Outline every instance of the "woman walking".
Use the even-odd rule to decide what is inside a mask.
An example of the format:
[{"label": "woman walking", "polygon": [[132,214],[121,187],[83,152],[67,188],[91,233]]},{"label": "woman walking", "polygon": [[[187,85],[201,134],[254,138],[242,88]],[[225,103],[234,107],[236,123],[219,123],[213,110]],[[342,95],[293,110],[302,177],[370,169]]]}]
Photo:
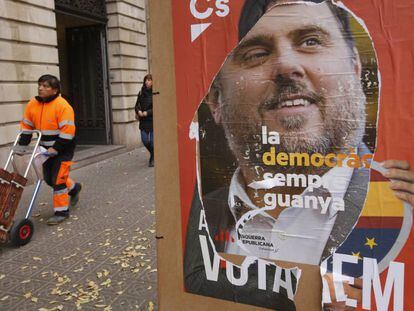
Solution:
[{"label": "woman walking", "polygon": [[141,134],[141,139],[144,145],[150,153],[149,167],[154,167],[154,148],[153,125],[153,105],[152,107],[153,100],[153,96],[152,85],[153,83],[151,74],[147,74],[144,78],[143,84],[141,90],[138,95],[135,107],[136,117],[139,121],[139,127]]}]

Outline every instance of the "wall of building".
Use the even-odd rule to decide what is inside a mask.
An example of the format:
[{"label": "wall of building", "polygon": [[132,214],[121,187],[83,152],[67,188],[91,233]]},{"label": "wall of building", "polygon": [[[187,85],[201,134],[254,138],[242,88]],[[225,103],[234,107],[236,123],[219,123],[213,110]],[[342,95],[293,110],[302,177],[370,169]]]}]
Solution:
[{"label": "wall of building", "polygon": [[13,141],[18,131],[25,105],[30,98],[37,94],[37,78],[46,72],[59,76],[56,25],[53,0],[2,0],[0,7],[0,162],[1,166],[8,150],[5,146]]},{"label": "wall of building", "polygon": [[109,69],[109,76],[111,88],[113,129],[113,143],[131,146],[139,144],[140,142],[138,123],[135,119],[135,115],[134,108],[138,92],[141,87],[143,79],[148,71],[147,34],[145,4],[145,0],[122,0],[124,1],[107,0],[108,30],[108,47]]},{"label": "wall of building", "polygon": [[[57,46],[56,18],[54,10],[55,6],[54,0],[0,0],[0,154],[0,166],[3,163],[9,149],[7,148],[14,139],[18,131],[25,105],[31,97],[37,94],[37,80],[40,75],[47,73],[59,76],[59,58]],[[137,93],[141,87],[143,78],[148,70],[148,52],[146,20],[146,0],[106,0],[108,19],[107,30],[109,75],[112,111],[113,144],[122,144],[130,147],[140,145],[140,136],[134,110]]]}]

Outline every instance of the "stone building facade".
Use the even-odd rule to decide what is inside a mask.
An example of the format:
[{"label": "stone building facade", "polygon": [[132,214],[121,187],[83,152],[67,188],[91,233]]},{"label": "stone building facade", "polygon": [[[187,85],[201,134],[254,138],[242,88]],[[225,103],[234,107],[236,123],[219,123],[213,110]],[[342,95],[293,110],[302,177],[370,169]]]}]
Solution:
[{"label": "stone building facade", "polygon": [[139,145],[138,123],[135,119],[134,107],[137,94],[142,84],[143,77],[149,71],[148,53],[146,0],[0,0],[0,160],[3,161],[9,145],[14,139],[19,129],[19,124],[27,101],[37,93],[37,80],[40,75],[49,73],[60,77],[62,84],[62,94],[67,97],[75,110],[80,144],[120,144],[130,147]]}]

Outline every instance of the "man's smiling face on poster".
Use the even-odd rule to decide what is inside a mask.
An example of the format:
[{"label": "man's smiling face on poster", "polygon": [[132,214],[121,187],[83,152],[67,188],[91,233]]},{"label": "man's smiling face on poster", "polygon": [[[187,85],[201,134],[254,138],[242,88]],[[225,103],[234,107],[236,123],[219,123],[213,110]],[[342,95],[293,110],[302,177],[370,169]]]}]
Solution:
[{"label": "man's smiling face on poster", "polygon": [[[346,310],[348,306],[365,304],[362,293],[371,293],[374,282],[388,289],[398,285],[398,299],[387,293],[386,300],[380,289],[375,305],[391,306],[391,301],[404,302],[404,267],[397,257],[404,258],[412,228],[412,207],[414,203],[414,175],[407,161],[388,158],[387,154],[403,155],[407,145],[390,131],[393,125],[401,137],[406,137],[411,126],[404,124],[402,115],[395,116],[397,106],[409,112],[409,104],[391,96],[402,87],[399,79],[385,80],[387,87],[381,88],[381,73],[394,73],[396,62],[383,62],[378,66],[377,55],[398,55],[400,64],[407,64],[406,56],[392,44],[374,46],[373,38],[393,39],[388,30],[373,25],[383,25],[384,17],[379,6],[361,0],[342,3],[334,0],[245,0],[232,7],[233,15],[225,22],[209,28],[202,39],[191,47],[194,63],[178,54],[176,67],[185,86],[176,97],[180,103],[188,103],[192,91],[199,97],[204,93],[212,71],[217,73],[192,122],[189,136],[196,141],[196,183],[187,224],[185,258],[185,281],[187,292],[280,310],[312,309],[321,308],[320,295],[324,310]],[[315,286],[307,288],[300,279],[302,274],[306,280],[312,272],[319,285],[322,277],[322,292]],[[377,124],[380,96],[386,107],[382,112],[381,134],[377,142]],[[180,161],[182,175],[187,177],[188,160],[184,157]],[[380,273],[389,267],[386,283],[378,283]],[[315,296],[316,306],[309,306],[309,299],[298,298]],[[193,149],[182,143],[183,154],[190,154]],[[203,84],[198,79],[197,65],[201,68]],[[240,266],[240,257],[233,262],[234,255],[247,257]],[[180,113],[187,112],[190,106],[180,105]],[[308,269],[310,265],[320,267],[319,271]]]},{"label": "man's smiling face on poster", "polygon": [[249,32],[226,60],[214,84],[216,105],[212,109],[216,121],[222,124],[231,149],[240,162],[247,159],[258,164],[264,150],[260,137],[261,127],[266,126],[268,130],[280,133],[281,143],[278,147],[280,151],[289,152],[326,153],[341,150],[347,147],[356,147],[361,142],[365,127],[365,98],[360,81],[361,66],[358,54],[352,40],[346,40],[343,28],[331,5],[324,3],[316,5],[297,2],[288,4],[277,1]]}]

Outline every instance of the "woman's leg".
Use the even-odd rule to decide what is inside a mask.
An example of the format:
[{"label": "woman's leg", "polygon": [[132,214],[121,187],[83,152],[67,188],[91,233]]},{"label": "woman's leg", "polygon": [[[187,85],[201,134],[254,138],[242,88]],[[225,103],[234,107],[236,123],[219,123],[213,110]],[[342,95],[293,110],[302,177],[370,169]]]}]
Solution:
[{"label": "woman's leg", "polygon": [[149,138],[149,133],[147,131],[143,130],[141,130],[141,139],[143,144],[150,153],[151,153],[150,143]]},{"label": "woman's leg", "polygon": [[143,143],[146,148],[150,153],[149,165],[150,167],[154,166],[153,146],[153,131],[146,131],[142,130],[141,133],[141,139]]},{"label": "woman's leg", "polygon": [[153,131],[150,131],[149,134],[149,150],[151,155],[150,160],[150,164],[154,165],[154,138]]}]

